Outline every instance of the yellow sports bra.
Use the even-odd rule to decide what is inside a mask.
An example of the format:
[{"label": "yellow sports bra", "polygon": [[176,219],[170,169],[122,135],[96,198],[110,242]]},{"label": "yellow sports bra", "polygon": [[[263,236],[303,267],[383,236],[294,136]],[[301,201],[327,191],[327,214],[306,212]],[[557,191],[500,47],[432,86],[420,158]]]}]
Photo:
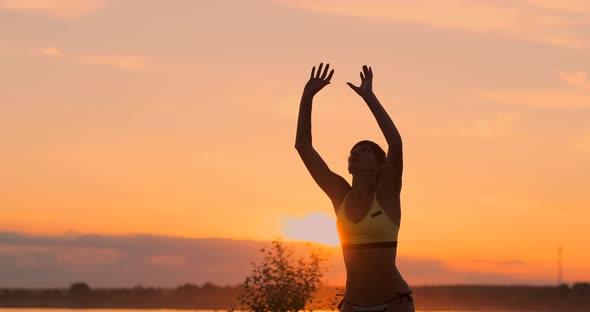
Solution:
[{"label": "yellow sports bra", "polygon": [[355,249],[362,248],[397,247],[397,242],[399,227],[385,212],[381,207],[376,198],[376,191],[370,208],[366,215],[357,223],[350,222],[346,216],[345,209],[345,205],[349,192],[340,205],[337,214],[337,228],[341,243],[344,248],[350,248]]}]

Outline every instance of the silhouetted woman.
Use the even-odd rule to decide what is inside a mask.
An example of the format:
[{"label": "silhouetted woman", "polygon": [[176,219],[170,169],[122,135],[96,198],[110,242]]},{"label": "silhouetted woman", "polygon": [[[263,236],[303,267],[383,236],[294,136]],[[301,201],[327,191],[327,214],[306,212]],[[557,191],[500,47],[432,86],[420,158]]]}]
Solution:
[{"label": "silhouetted woman", "polygon": [[332,201],[337,219],[337,227],[342,247],[347,274],[345,295],[339,306],[340,311],[350,312],[373,311],[415,311],[410,288],[402,277],[395,264],[398,234],[401,216],[400,201],[403,162],[402,157],[402,140],[393,122],[384,109],[373,92],[372,87],[373,73],[371,68],[364,65],[361,74],[361,86],[346,83],[364,100],[374,116],[388,144],[387,154],[373,141],[360,141],[352,147],[348,161],[348,169],[352,176],[352,186],[342,177],[331,171],[312,145],[311,124],[312,101],[315,94],[330,83],[334,70],[329,71],[329,63],[322,72],[323,63],[318,66],[317,75],[314,66],[311,72],[311,76],[304,89],[300,105],[295,146],[305,165],[315,181]]}]

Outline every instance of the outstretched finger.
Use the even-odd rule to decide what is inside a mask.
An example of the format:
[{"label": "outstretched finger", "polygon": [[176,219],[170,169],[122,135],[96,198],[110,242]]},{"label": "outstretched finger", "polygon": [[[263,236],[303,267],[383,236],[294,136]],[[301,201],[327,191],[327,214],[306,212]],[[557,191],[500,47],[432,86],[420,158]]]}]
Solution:
[{"label": "outstretched finger", "polygon": [[334,69],[332,69],[326,79],[327,82],[331,82],[330,81],[334,73]]},{"label": "outstretched finger", "polygon": [[322,74],[321,79],[323,80],[325,79],[329,69],[329,64],[328,62],[325,68],[323,73]]},{"label": "outstretched finger", "polygon": [[373,75],[372,68],[370,67],[369,66],[369,71],[371,75],[372,78]]},{"label": "outstretched finger", "polygon": [[363,73],[364,73],[366,77],[370,77],[370,72],[368,67],[366,66],[368,65],[364,65],[363,68]]},{"label": "outstretched finger", "polygon": [[315,66],[313,66],[310,79],[313,79],[315,74]]},{"label": "outstretched finger", "polygon": [[364,76],[363,72],[360,73],[361,81],[364,81],[365,80],[365,76]]},{"label": "outstretched finger", "polygon": [[321,64],[319,65],[317,73],[316,78],[319,78],[321,74],[322,71],[323,63],[319,63]]}]

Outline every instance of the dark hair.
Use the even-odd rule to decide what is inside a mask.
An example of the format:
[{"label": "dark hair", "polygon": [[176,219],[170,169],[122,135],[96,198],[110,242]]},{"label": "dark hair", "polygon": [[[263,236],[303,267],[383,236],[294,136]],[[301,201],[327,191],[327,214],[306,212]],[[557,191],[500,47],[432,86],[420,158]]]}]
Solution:
[{"label": "dark hair", "polygon": [[374,142],[368,140],[364,140],[357,143],[351,148],[351,152],[356,147],[360,145],[367,145],[370,147],[374,154],[377,161],[382,162],[386,161],[386,153],[379,145]]}]

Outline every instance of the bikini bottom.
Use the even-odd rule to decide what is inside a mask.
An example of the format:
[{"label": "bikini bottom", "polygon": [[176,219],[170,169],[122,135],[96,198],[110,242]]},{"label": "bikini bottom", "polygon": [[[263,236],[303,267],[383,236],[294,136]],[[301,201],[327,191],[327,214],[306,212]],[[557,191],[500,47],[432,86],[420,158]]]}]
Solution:
[{"label": "bikini bottom", "polygon": [[340,310],[345,302],[355,311],[360,312],[382,312],[386,310],[392,304],[398,300],[401,304],[406,298],[409,303],[413,303],[412,291],[405,293],[398,292],[397,297],[384,303],[380,305],[372,306],[362,306],[356,305],[346,300],[343,293],[341,294],[337,294],[337,296],[343,296],[343,298],[338,305],[338,310]]}]

